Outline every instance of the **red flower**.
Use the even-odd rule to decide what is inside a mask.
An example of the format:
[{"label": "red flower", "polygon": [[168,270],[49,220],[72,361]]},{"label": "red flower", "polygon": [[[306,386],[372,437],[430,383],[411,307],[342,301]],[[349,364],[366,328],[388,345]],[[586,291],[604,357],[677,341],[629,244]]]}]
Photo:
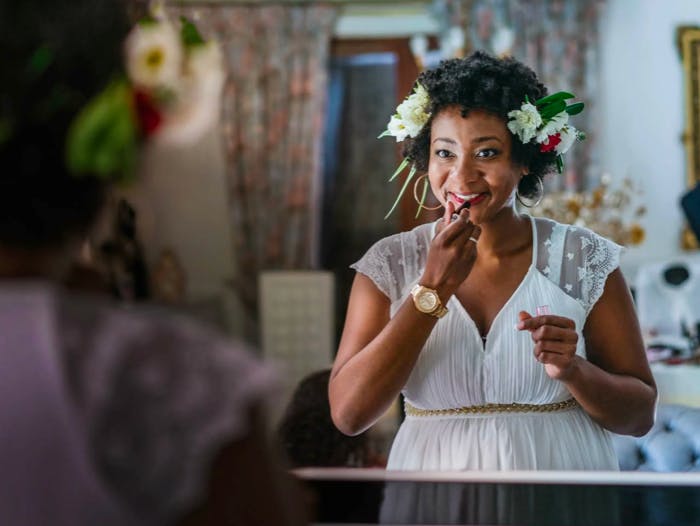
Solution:
[{"label": "red flower", "polygon": [[540,152],[545,153],[553,151],[555,148],[561,141],[560,133],[555,133],[557,134],[549,135],[546,143],[542,143],[540,147]]},{"label": "red flower", "polygon": [[135,106],[141,132],[147,137],[153,135],[161,125],[163,118],[156,106],[151,95],[143,91],[136,90],[134,94]]}]

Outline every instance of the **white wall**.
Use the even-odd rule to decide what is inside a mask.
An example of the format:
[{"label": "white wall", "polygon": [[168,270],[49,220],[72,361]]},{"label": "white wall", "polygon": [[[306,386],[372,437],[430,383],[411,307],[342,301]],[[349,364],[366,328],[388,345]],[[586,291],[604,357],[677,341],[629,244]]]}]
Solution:
[{"label": "white wall", "polygon": [[378,4],[372,5],[364,4],[354,5],[350,3],[343,5],[334,30],[334,36],[341,38],[388,38],[409,37],[419,34],[436,34],[439,29],[439,24],[430,14],[428,1],[421,2],[395,2],[391,4]]},{"label": "white wall", "polygon": [[675,39],[676,27],[680,25],[700,25],[700,0],[609,0],[602,18],[601,37],[602,60],[600,105],[602,118],[601,139],[598,143],[602,169],[611,173],[615,178],[628,176],[641,185],[648,211],[642,221],[648,234],[645,243],[628,251],[623,258],[623,268],[631,279],[638,265],[643,262],[663,260],[683,256],[680,244],[682,217],[679,200],[686,187],[685,153],[680,138],[684,125],[682,66]]},{"label": "white wall", "polygon": [[234,276],[235,270],[230,224],[228,220],[228,208],[224,166],[224,153],[218,131],[212,127],[197,143],[181,147],[166,145],[150,144],[144,153],[137,183],[121,192],[136,208],[139,233],[150,269],[152,269],[161,251],[166,248],[172,248],[178,256],[187,277],[187,299],[192,308],[207,308],[211,304],[224,318],[224,322],[235,335],[240,333],[239,305],[226,282]]}]

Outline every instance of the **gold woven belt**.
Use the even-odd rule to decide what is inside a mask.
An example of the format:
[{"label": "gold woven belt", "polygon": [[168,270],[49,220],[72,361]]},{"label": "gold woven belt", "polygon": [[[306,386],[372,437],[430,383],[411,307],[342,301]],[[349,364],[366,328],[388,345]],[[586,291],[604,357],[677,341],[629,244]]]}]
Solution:
[{"label": "gold woven belt", "polygon": [[490,413],[501,413],[552,412],[564,410],[576,407],[578,405],[576,399],[572,398],[561,402],[546,404],[521,404],[517,403],[503,404],[488,404],[447,409],[422,409],[414,407],[410,403],[405,402],[405,411],[408,416],[424,417],[429,416],[439,416],[462,415]]}]

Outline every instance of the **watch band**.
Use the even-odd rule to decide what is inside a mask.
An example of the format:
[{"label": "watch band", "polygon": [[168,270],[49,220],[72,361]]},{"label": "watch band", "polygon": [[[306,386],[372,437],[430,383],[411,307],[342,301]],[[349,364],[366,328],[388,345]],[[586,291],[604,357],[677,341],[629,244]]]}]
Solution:
[{"label": "watch band", "polygon": [[[438,318],[442,317],[449,311],[442,303],[436,290],[430,288],[419,284],[415,284],[410,292],[413,298],[414,305],[418,311]],[[432,295],[435,304],[434,308],[430,309],[425,308],[425,306],[421,305],[420,296],[421,296],[426,294]]]}]

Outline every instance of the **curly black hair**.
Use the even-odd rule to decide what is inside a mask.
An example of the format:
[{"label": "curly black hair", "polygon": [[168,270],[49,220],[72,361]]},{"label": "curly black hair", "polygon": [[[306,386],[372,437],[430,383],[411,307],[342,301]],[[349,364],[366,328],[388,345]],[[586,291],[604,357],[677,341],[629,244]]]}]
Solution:
[{"label": "curly black hair", "polygon": [[[429,92],[430,104],[428,111],[434,116],[447,107],[460,106],[464,117],[473,109],[484,110],[507,121],[509,112],[520,108],[526,96],[532,101],[547,95],[547,90],[530,68],[513,58],[497,58],[482,51],[477,51],[465,58],[442,61],[437,68],[425,71],[419,75],[416,83],[422,85]],[[514,161],[526,167],[529,172],[519,183],[518,191],[521,196],[530,197],[536,195],[538,187],[545,175],[554,171],[556,166],[556,154],[552,152],[543,153],[539,151],[539,145],[532,143],[524,144],[518,140],[513,140],[511,154]],[[403,156],[411,160],[419,172],[427,173],[432,116],[416,138],[404,140]]]},{"label": "curly black hair", "polygon": [[24,248],[56,246],[88,231],[104,203],[107,186],[95,177],[85,176],[77,179],[68,173],[65,163],[66,134],[74,117],[85,104],[123,70],[122,45],[129,29],[124,2],[117,0],[25,0],[0,3],[0,48],[4,51],[0,67],[0,244]]},{"label": "curly black hair", "polygon": [[364,433],[356,436],[348,436],[339,431],[332,421],[328,396],[328,388],[331,370],[325,369],[307,375],[298,385],[278,427],[278,437],[285,452],[293,467],[308,467],[312,466],[337,467],[349,466],[360,467],[367,464],[370,449],[368,436]]}]

